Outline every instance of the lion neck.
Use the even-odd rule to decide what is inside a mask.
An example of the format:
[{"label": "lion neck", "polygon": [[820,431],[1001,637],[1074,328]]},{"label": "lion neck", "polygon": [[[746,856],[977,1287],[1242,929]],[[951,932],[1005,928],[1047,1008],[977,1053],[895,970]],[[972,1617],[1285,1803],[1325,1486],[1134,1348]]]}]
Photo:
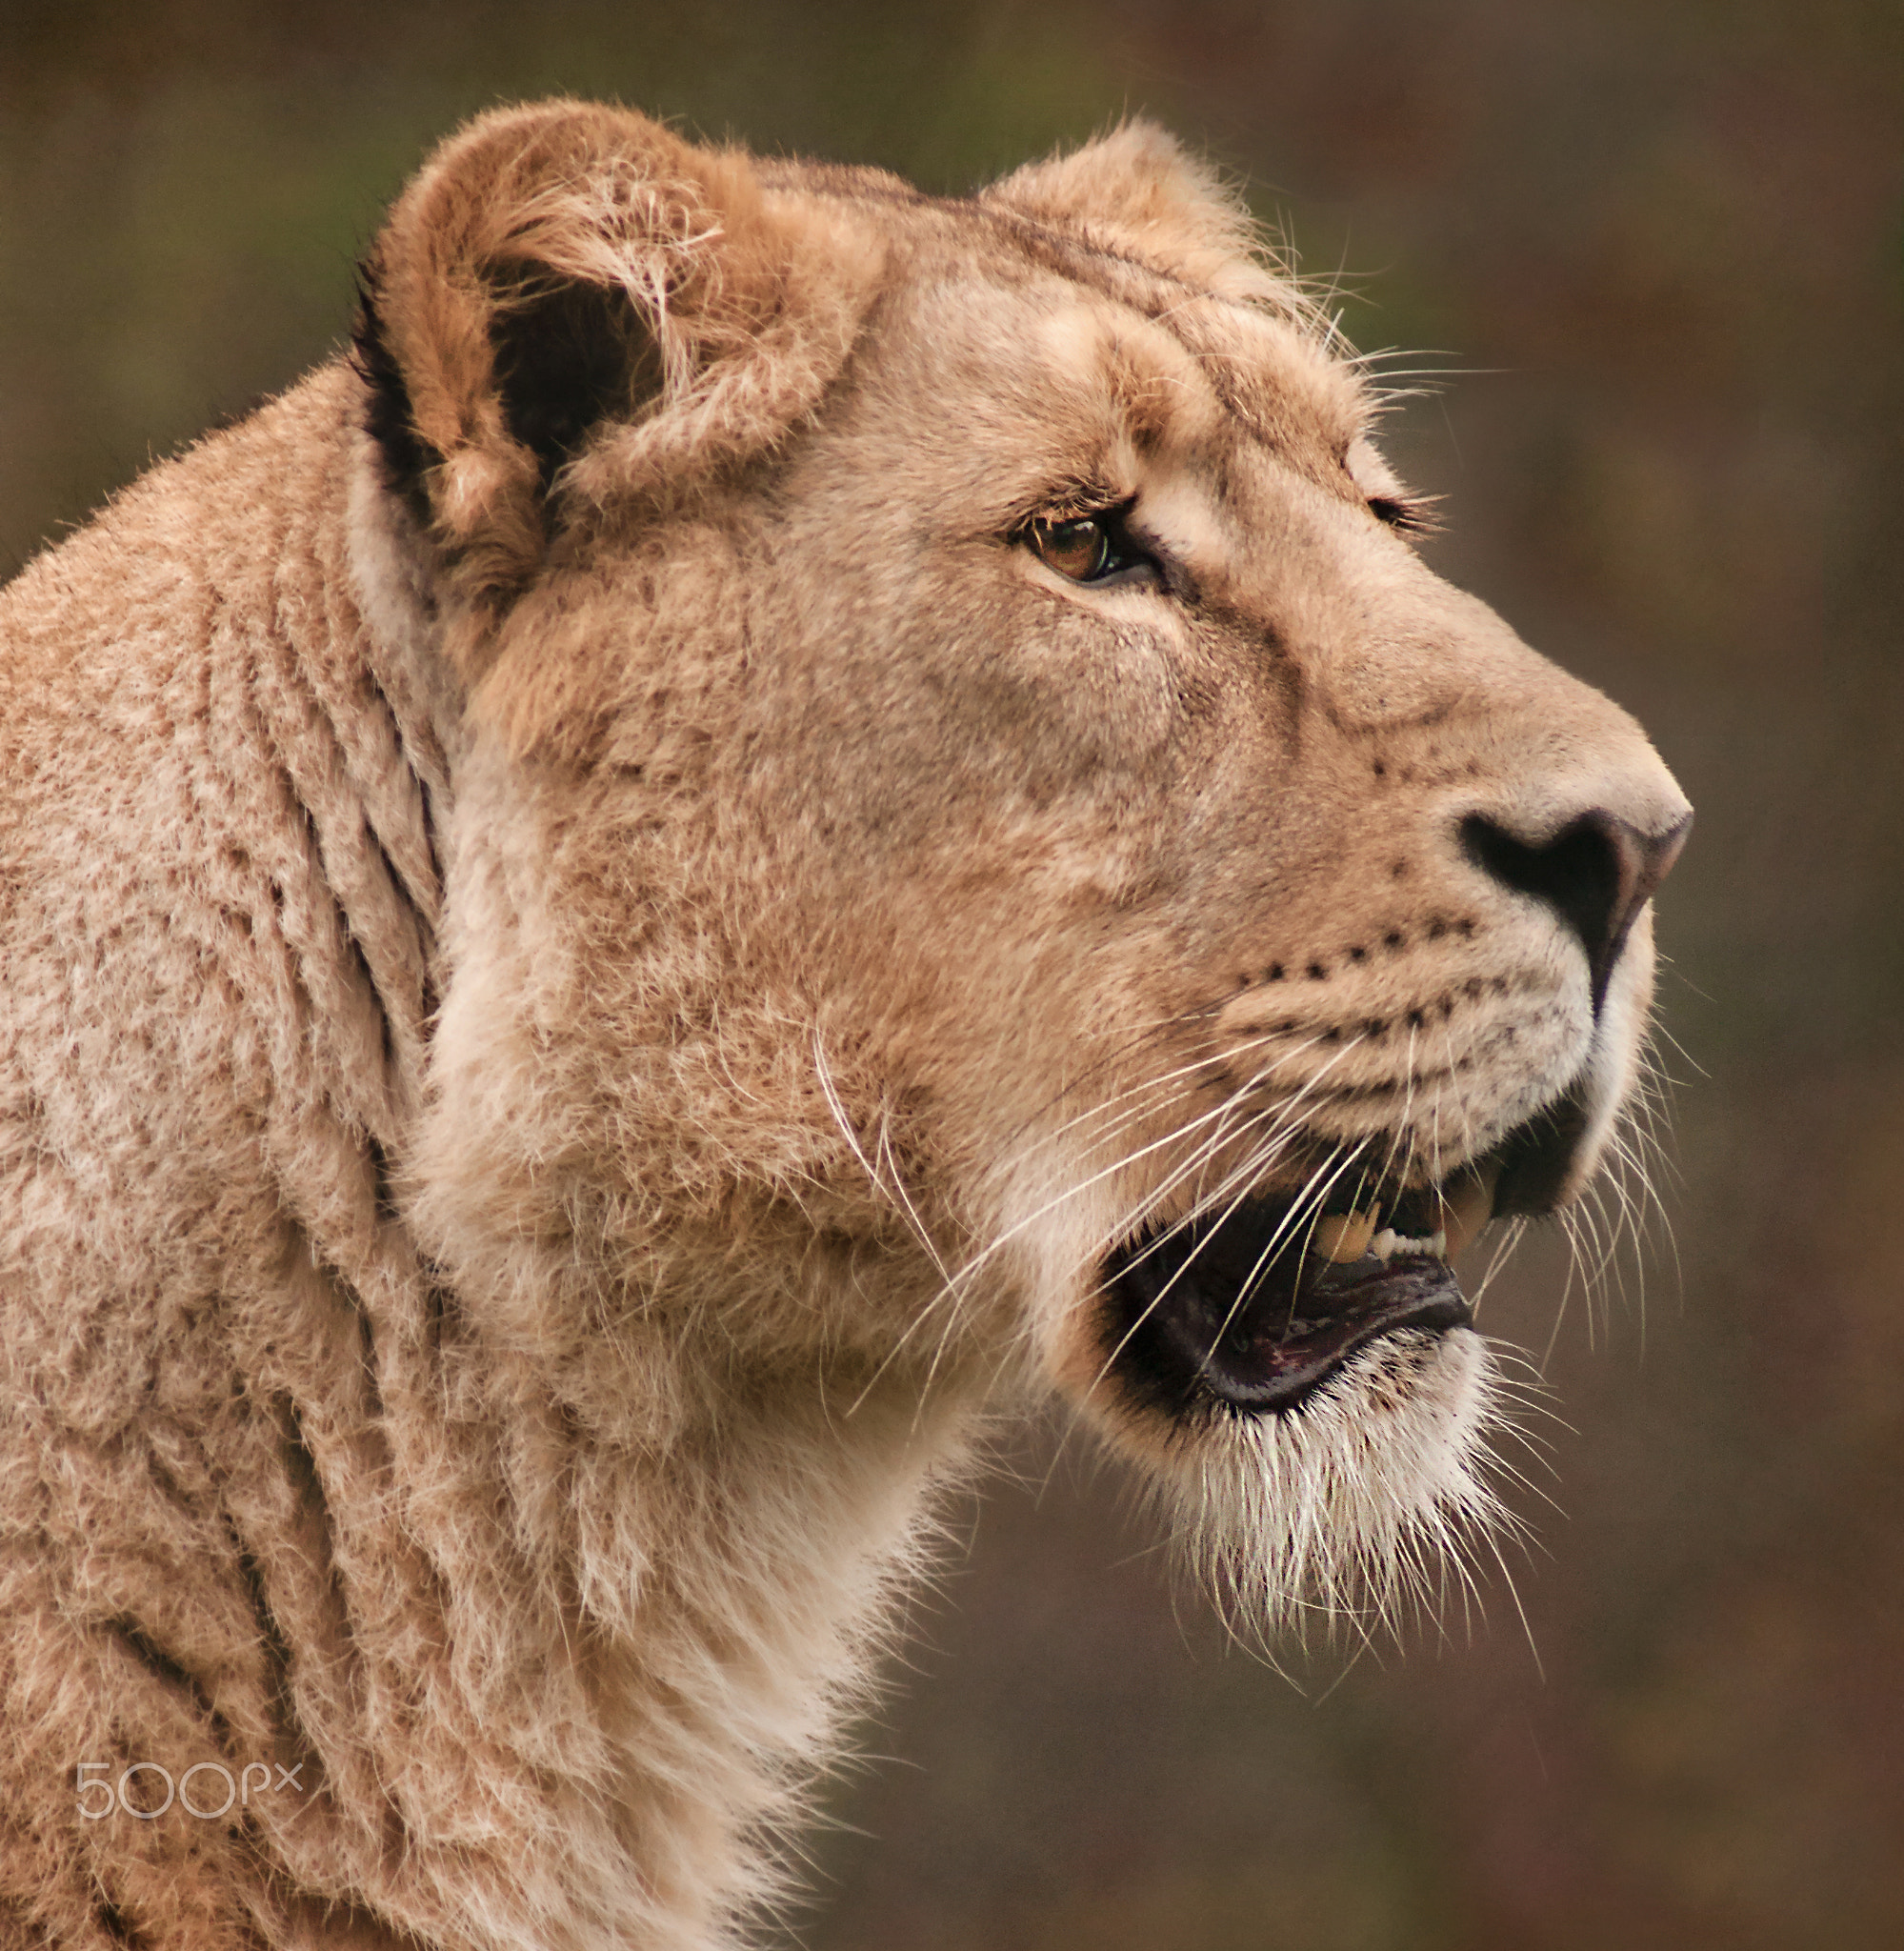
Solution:
[{"label": "lion neck", "polygon": [[[388,716],[410,775],[408,842],[437,873],[411,906],[429,969],[431,1007],[410,1034],[385,1039],[394,1127],[375,1148],[383,1217],[321,1244],[361,1300],[392,1438],[395,1525],[422,1547],[411,1606],[441,1615],[442,1674],[471,1722],[519,1766],[568,1778],[573,1821],[604,1830],[591,1861],[637,1864],[656,1896],[723,1887],[746,1829],[797,1819],[803,1781],[835,1750],[841,1718],[862,1700],[878,1641],[929,1539],[934,1492],[964,1475],[985,1388],[955,1358],[852,1341],[869,1278],[931,1292],[938,1277],[892,1221],[826,1235],[788,1201],[743,1196],[712,1208],[684,1161],[706,1151],[705,1107],[667,1099],[659,1067],[641,1150],[611,1197],[591,1191],[590,1156],[541,1116],[567,1095],[558,1054],[537,1028],[558,955],[517,898],[548,839],[468,724],[464,693],[444,654],[425,544],[361,453],[343,512],[358,613],[349,624],[370,710]],[[840,1136],[825,1118],[815,1147],[837,1155]],[[372,927],[342,897],[351,932]]]}]

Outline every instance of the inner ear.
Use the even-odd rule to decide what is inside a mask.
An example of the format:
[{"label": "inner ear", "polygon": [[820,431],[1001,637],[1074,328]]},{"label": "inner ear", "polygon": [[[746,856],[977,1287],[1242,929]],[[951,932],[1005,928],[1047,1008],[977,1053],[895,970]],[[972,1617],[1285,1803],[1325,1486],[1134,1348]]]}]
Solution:
[{"label": "inner ear", "polygon": [[500,275],[489,328],[494,380],[508,432],[535,457],[543,494],[550,493],[557,471],[580,450],[591,429],[607,418],[625,420],[636,414],[661,392],[665,373],[652,333],[624,289],[573,281],[554,281],[518,272]]}]

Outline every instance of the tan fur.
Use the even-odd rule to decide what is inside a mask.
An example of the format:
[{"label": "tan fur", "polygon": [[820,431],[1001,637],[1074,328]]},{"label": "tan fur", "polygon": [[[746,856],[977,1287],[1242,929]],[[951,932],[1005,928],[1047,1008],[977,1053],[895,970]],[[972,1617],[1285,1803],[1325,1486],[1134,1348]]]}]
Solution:
[{"label": "tan fur", "polygon": [[[1475,808],[1539,836],[1593,805],[1663,832],[1684,802],[1628,718],[1537,658],[1372,516],[1371,399],[1205,172],[1142,125],[958,204],[885,178],[696,150],[633,114],[561,102],[487,116],[443,148],[394,210],[369,275],[423,471],[406,482],[366,432],[367,377],[343,361],[143,480],[0,596],[0,1260],[6,1384],[0,1486],[0,1942],[92,1946],[704,1947],[729,1941],[777,1886],[773,1842],[835,1741],[942,1486],[967,1467],[981,1415],[1055,1389],[1151,1475],[1221,1582],[1262,1608],[1393,1562],[1472,1506],[1488,1359],[1473,1334],[1376,1343],[1307,1417],[1171,1429],[1105,1383],[1092,1270],[1142,1213],[1185,1211],[1248,1150],[1260,1119],[1184,1171],[1242,1052],[1319,1141],[1380,1138],[1427,1174],[1474,1156],[1579,1076],[1593,1104],[1586,1170],[1631,1082],[1651,981],[1643,921],[1597,1020],[1567,931],[1461,858],[1452,825]],[[547,469],[511,425],[498,349],[579,292],[622,359],[597,417]],[[1182,592],[1070,585],[1012,538],[1040,513],[1132,498],[1190,580]],[[209,1761],[300,1771],[221,1819],[79,1815],[75,1770]]]}]

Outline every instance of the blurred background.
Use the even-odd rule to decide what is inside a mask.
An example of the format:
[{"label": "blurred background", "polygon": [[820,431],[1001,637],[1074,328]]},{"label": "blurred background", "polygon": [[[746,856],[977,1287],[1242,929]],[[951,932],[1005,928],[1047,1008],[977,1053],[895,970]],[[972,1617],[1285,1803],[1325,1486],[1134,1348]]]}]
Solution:
[{"label": "blurred background", "polygon": [[1481,1574],[1482,1609],[1368,1652],[1291,1659],[1285,1676],[1229,1647],[1195,1599],[1172,1595],[1149,1530],[1121,1517],[1116,1479],[1051,1468],[1048,1438],[957,1521],[970,1545],[919,1611],[907,1670],[812,1845],[818,1903],[786,1927],[812,1951],[1433,1951],[1904,1944],[1904,582],[1899,250],[1904,17],[1894,0],[1328,0],[833,6],[800,0],[684,0],[672,5],[4,1],[0,40],[0,568],[10,571],[158,455],[333,352],[349,321],[352,261],[427,146],[484,103],[557,90],[619,97],[700,133],[884,166],[955,191],[1134,110],[1157,115],[1237,174],[1317,275],[1339,273],[1350,335],[1442,376],[1394,416],[1389,446],[1410,483],[1447,497],[1434,564],[1643,718],[1699,808],[1695,838],[1663,902],[1665,1065],[1678,1080],[1666,1231],[1589,1307],[1559,1241],[1534,1241],[1489,1294],[1482,1325],[1533,1351],[1554,1394],[1529,1487],[1509,1486],[1539,1544]]}]

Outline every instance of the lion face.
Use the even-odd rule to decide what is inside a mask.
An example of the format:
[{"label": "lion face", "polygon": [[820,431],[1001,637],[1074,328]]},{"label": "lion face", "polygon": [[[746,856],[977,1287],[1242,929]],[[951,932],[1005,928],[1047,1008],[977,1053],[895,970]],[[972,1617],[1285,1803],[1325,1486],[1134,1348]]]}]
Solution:
[{"label": "lion face", "polygon": [[[1685,802],[1629,719],[1530,653],[1490,611],[1430,574],[1408,542],[1409,503],[1373,448],[1362,389],[1290,319],[1143,285],[1125,273],[934,286],[880,343],[855,408],[829,426],[792,478],[789,504],[830,512],[786,537],[829,592],[822,635],[849,652],[812,786],[852,851],[909,881],[902,955],[929,969],[900,1017],[909,1041],[933,1020],[932,1065],[915,1083],[960,1129],[952,1156],[981,1162],[966,1233],[1019,1274],[1040,1363],[1183,1498],[1213,1562],[1275,1602],[1364,1559],[1387,1564],[1403,1533],[1480,1498],[1467,1457],[1490,1406],[1486,1360],[1449,1258],[1495,1213],[1548,1211],[1588,1178],[1633,1078],[1652,986],[1649,894],[1684,835]],[[861,908],[876,931],[892,920],[877,892]]]},{"label": "lion face", "polygon": [[[1151,1473],[1217,1580],[1272,1609],[1394,1567],[1486,1501],[1473,1460],[1490,1408],[1489,1365],[1451,1261],[1491,1217],[1553,1211],[1590,1177],[1633,1080],[1651,993],[1650,897],[1685,836],[1688,805],[1634,724],[1423,566],[1409,539],[1417,513],[1373,444],[1373,401],[1292,291],[1247,255],[1233,210],[1155,132],[1136,130],[960,205],[929,202],[884,179],[669,151],[666,179],[693,208],[663,228],[660,269],[614,270],[616,195],[656,179],[611,120],[550,165],[522,123],[483,124],[434,180],[505,289],[459,379],[392,228],[393,343],[425,467],[411,477],[441,625],[472,687],[451,884],[460,919],[424,1169],[434,1252],[470,1285],[516,1296],[543,1241],[601,1307],[720,1325],[747,1360],[796,1370],[813,1348],[908,1388],[982,1388],[1002,1372],[1052,1385]],[[586,412],[533,399],[537,332],[595,377]],[[556,172],[574,208],[529,244],[522,178]],[[447,227],[426,179],[410,225]]]}]

